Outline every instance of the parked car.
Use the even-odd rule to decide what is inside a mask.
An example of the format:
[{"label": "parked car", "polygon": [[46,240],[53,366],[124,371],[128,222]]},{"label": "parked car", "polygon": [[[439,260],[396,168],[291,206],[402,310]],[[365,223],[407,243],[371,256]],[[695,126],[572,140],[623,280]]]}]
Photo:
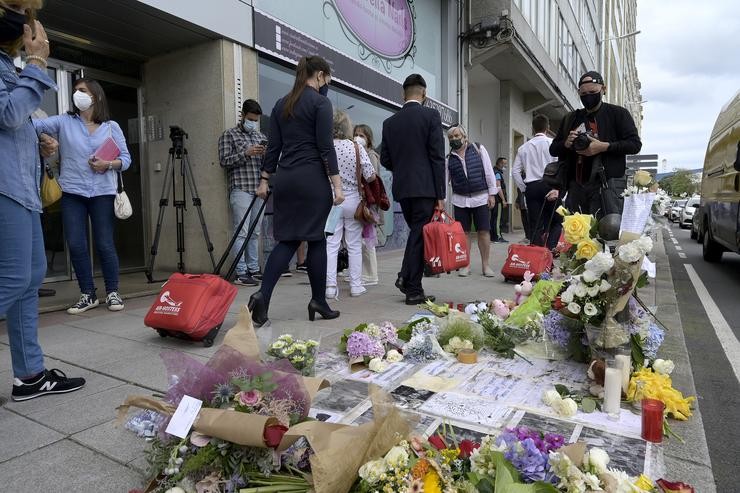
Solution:
[{"label": "parked car", "polygon": [[672,222],[676,222],[680,220],[680,216],[681,212],[686,204],[688,200],[686,199],[682,199],[680,200],[676,200],[672,206],[669,213],[669,218]]},{"label": "parked car", "polygon": [[691,227],[696,208],[698,208],[700,204],[700,197],[695,195],[691,197],[681,211],[680,216],[679,226],[682,230]]},{"label": "parked car", "polygon": [[740,91],[738,91],[732,100],[723,107],[715,123],[707,148],[702,176],[701,191],[701,212],[702,216],[698,233],[702,240],[703,259],[708,262],[720,262],[724,251],[740,253]]}]

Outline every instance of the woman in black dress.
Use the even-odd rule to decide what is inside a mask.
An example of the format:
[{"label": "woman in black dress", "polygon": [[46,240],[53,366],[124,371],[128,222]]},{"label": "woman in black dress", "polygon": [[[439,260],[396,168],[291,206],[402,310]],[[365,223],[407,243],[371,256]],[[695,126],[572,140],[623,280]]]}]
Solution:
[{"label": "woman in black dress", "polygon": [[255,325],[259,327],[267,322],[269,305],[274,287],[302,241],[307,241],[308,249],[306,261],[312,294],[308,307],[309,319],[313,321],[317,312],[325,319],[338,318],[339,312],[331,309],[325,299],[327,257],[324,229],[332,203],[338,205],[344,200],[333,141],[333,112],[331,103],[326,96],[331,78],[330,67],[322,57],[310,56],[301,58],[297,66],[295,83],[290,93],[275,104],[270,119],[269,144],[262,167],[260,185],[255,193],[263,199],[267,197],[268,186],[272,184],[274,220],[273,235],[277,243],[267,260],[260,290],[252,295],[248,304]]}]

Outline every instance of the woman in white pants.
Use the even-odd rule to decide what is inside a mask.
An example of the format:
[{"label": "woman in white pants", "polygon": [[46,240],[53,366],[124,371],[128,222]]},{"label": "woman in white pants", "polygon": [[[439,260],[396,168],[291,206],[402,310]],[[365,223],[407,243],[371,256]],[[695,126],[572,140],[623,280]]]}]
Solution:
[{"label": "woman in white pants", "polygon": [[334,115],[333,131],[334,135],[334,145],[337,157],[343,192],[346,200],[341,204],[342,214],[337,223],[334,233],[327,238],[327,275],[326,298],[331,299],[338,299],[337,273],[337,255],[344,237],[347,248],[349,259],[349,268],[350,292],[351,296],[359,296],[368,291],[363,287],[361,278],[362,260],[362,236],[363,224],[353,218],[360,200],[359,185],[357,181],[357,169],[358,155],[362,177],[369,182],[375,179],[375,171],[366,150],[352,141],[352,125],[346,112],[337,109]]}]

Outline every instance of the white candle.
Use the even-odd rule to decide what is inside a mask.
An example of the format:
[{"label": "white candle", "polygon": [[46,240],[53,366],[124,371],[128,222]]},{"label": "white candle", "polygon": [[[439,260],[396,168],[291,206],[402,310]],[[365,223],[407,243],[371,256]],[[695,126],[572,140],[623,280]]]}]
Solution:
[{"label": "white candle", "polygon": [[622,379],[622,370],[618,368],[607,367],[605,371],[604,398],[603,411],[611,415],[613,414],[618,415],[620,410]]},{"label": "white candle", "polygon": [[628,354],[620,354],[615,356],[615,366],[619,367],[621,363],[622,377],[622,381],[621,381],[623,393],[626,395],[628,390],[631,373],[631,356]]}]

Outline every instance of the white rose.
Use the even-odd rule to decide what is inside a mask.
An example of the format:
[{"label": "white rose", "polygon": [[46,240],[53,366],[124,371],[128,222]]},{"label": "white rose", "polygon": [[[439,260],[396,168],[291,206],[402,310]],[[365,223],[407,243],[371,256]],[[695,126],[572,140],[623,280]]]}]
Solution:
[{"label": "white rose", "polygon": [[578,315],[581,311],[581,306],[574,302],[570,302],[567,306],[568,311],[572,314],[574,315]]},{"label": "white rose", "polygon": [[471,304],[473,303],[469,304],[464,308],[464,313],[469,314],[467,315],[472,315],[477,311],[477,307],[476,304]]},{"label": "white rose", "polygon": [[600,286],[600,292],[604,292],[608,291],[612,287],[610,283],[605,280],[602,280]]},{"label": "white rose", "polygon": [[561,301],[566,304],[572,303],[574,299],[573,292],[568,289],[561,294]]},{"label": "white rose", "polygon": [[554,407],[558,414],[565,417],[569,417],[574,416],[577,412],[578,407],[576,402],[571,398],[565,398],[556,403],[553,407]]},{"label": "white rose", "polygon": [[627,263],[633,263],[637,262],[642,258],[643,254],[639,247],[632,242],[629,243],[618,248],[618,252],[619,258],[623,261]]},{"label": "white rose", "polygon": [[388,362],[393,363],[403,360],[403,356],[401,353],[394,349],[391,350],[387,352],[386,358]]},{"label": "white rose", "polygon": [[270,346],[274,349],[281,349],[285,347],[286,345],[286,343],[282,340],[277,340]]},{"label": "white rose", "polygon": [[596,254],[593,258],[586,262],[585,266],[587,270],[591,270],[597,275],[601,275],[609,271],[613,266],[614,260],[610,253],[601,252]]},{"label": "white rose", "polygon": [[380,476],[386,472],[385,460],[381,459],[376,459],[378,460],[371,461],[361,466],[358,472],[359,476],[370,484],[373,485],[380,481]]},{"label": "white rose", "polygon": [[597,274],[592,271],[587,269],[588,270],[585,270],[582,276],[583,281],[587,283],[593,283],[598,278]]},{"label": "white rose", "polygon": [[387,453],[384,459],[385,463],[388,468],[399,469],[403,468],[407,465],[409,460],[409,456],[407,452],[403,447],[399,446],[395,446]]},{"label": "white rose", "polygon": [[587,291],[589,297],[595,297],[599,294],[600,290],[600,285],[598,284],[588,288]]},{"label": "white rose", "polygon": [[176,486],[166,490],[166,492],[164,493],[186,493],[184,489],[178,486]]},{"label": "white rose", "polygon": [[670,375],[675,368],[674,363],[670,360],[656,359],[653,363],[653,370],[660,374],[666,375]]},{"label": "white rose", "polygon": [[478,311],[482,311],[481,312],[489,310],[488,309],[488,305],[484,302],[480,302],[477,306]]},{"label": "white rose", "polygon": [[560,394],[556,390],[552,389],[551,390],[545,391],[542,396],[542,402],[549,406],[553,406],[557,402],[562,401]]},{"label": "white rose", "polygon": [[584,298],[587,294],[587,290],[586,286],[582,284],[578,284],[575,289],[575,296],[579,298]]},{"label": "white rose", "polygon": [[383,372],[387,368],[387,364],[380,358],[377,357],[370,360],[368,367],[371,371],[378,373]]},{"label": "white rose", "polygon": [[644,236],[635,241],[642,252],[646,254],[653,250],[653,243],[652,239],[648,236]]},{"label": "white rose", "polygon": [[590,303],[586,303],[584,306],[584,313],[588,316],[593,316],[597,314],[598,310],[594,304]]},{"label": "white rose", "polygon": [[609,455],[602,449],[594,447],[585,453],[583,462],[586,467],[590,467],[596,474],[601,474],[607,471],[607,466],[610,460]]}]

